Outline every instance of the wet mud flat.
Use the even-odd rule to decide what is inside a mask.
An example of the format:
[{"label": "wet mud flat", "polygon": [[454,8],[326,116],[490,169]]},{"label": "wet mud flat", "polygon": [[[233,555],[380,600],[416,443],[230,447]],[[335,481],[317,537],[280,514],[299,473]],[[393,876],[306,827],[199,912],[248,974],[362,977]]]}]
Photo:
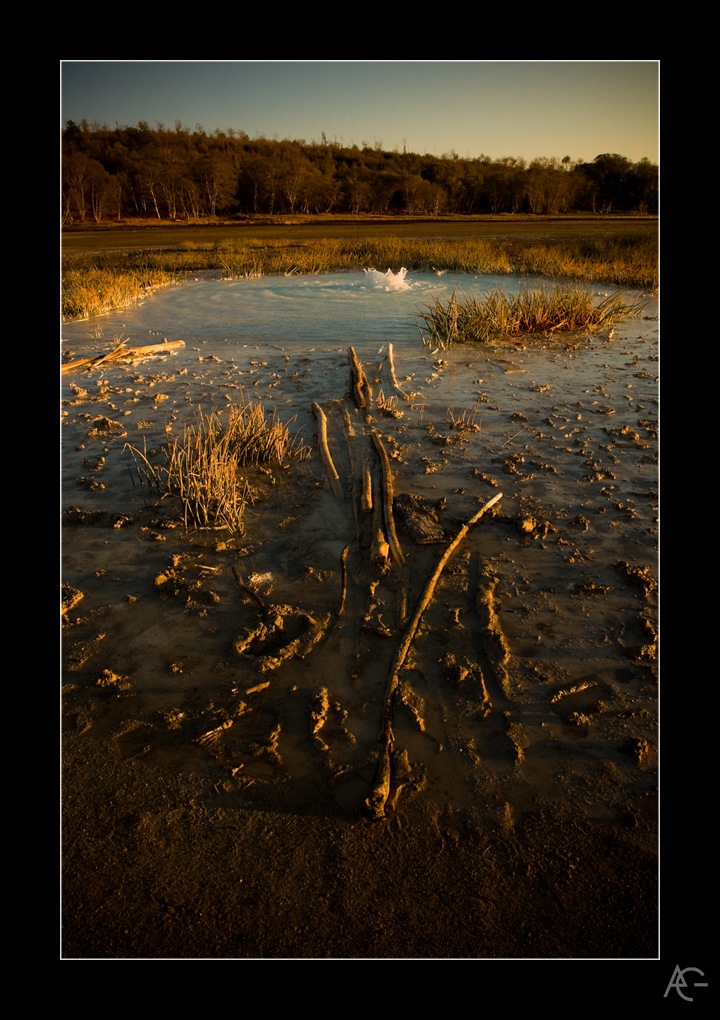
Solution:
[{"label": "wet mud flat", "polygon": [[[429,958],[654,957],[657,953],[657,346],[654,322],[626,324],[613,339],[594,337],[544,348],[438,352],[395,349],[395,355],[340,346],[305,354],[272,349],[244,359],[192,350],[66,378],[63,387],[63,954],[71,958]],[[293,416],[309,454],[287,470],[256,471],[250,479],[256,495],[241,536],[186,530],[169,502],[154,503],[137,483],[127,445],[156,447],[189,420],[198,404],[243,392]],[[422,613],[416,613],[449,545],[488,503],[444,564]]]}]

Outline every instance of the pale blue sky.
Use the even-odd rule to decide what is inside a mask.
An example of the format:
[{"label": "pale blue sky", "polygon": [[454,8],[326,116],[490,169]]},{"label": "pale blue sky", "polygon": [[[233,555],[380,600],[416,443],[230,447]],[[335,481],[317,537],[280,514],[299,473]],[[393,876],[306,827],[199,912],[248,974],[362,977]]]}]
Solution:
[{"label": "pale blue sky", "polygon": [[461,157],[565,157],[590,161],[601,153],[618,153],[636,162],[645,157],[659,163],[659,61],[79,61],[60,61],[61,121],[84,121],[110,126],[134,126],[141,121],[173,129],[178,121],[191,130],[200,124],[207,133],[232,128],[254,137],[319,141],[323,133],[329,141],[441,155],[454,151]]}]

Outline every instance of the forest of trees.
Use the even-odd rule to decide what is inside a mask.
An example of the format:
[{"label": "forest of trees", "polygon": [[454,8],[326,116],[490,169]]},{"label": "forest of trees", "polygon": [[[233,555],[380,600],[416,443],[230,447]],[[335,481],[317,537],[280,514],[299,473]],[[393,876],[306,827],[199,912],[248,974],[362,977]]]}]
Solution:
[{"label": "forest of trees", "polygon": [[173,129],[141,122],[136,127],[110,127],[68,121],[62,133],[62,224],[117,221],[139,218],[183,220],[265,214],[412,214],[416,215],[525,213],[542,214],[583,213],[658,213],[659,167],[646,158],[635,163],[620,154],[599,154],[590,163],[544,156],[531,161],[515,158],[462,158],[453,152],[438,156],[383,150],[380,145],[343,146],[322,137],[320,141],[255,139],[232,129],[207,134],[201,126],[191,131],[178,122]]}]

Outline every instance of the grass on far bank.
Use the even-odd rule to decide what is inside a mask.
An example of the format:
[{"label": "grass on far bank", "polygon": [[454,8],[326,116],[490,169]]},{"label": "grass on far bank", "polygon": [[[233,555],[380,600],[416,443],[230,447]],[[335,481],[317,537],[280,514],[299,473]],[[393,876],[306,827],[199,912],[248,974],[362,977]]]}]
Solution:
[{"label": "grass on far bank", "polygon": [[186,242],[173,249],[118,253],[76,257],[62,272],[62,320],[85,318],[133,305],[155,289],[181,282],[189,274],[204,271],[217,271],[225,278],[261,277],[267,275],[302,275],[370,269],[398,271],[402,266],[411,271],[445,271],[478,274],[543,276],[549,279],[612,284],[631,289],[656,292],[658,284],[658,254],[656,238],[629,230],[626,235],[568,238],[554,242],[493,239],[404,239],[399,237],[330,239],[299,241],[228,241],[216,244]]}]

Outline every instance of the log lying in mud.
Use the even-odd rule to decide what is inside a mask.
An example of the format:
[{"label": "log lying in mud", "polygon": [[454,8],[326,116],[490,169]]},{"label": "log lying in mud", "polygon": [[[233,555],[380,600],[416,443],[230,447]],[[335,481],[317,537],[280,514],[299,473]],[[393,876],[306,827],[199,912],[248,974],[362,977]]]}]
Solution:
[{"label": "log lying in mud", "polygon": [[367,455],[364,455],[362,465],[362,479],[361,502],[361,508],[364,513],[369,513],[373,508],[372,485],[372,476],[370,466]]},{"label": "log lying in mud", "polygon": [[392,725],[392,713],[394,696],[399,680],[399,673],[404,663],[423,614],[432,599],[436,585],[445,566],[473,525],[496,503],[502,498],[502,493],[498,493],[483,506],[469,521],[460,528],[457,534],[444,551],[425,587],[398,647],[392,663],[384,700],[382,726],[380,738],[381,745],[376,773],[371,793],[364,802],[365,813],[375,820],[383,817],[391,786],[391,759],[394,739]]},{"label": "log lying in mud", "polygon": [[144,358],[177,350],[185,346],[185,342],[181,340],[130,348],[124,347],[128,341],[124,340],[110,351],[97,357],[81,359],[76,361],[63,363],[60,374],[64,375],[81,369],[89,371],[111,362],[115,363],[128,361],[134,362]]},{"label": "log lying in mud", "polygon": [[387,452],[379,434],[373,429],[372,438],[380,460],[382,479],[382,507],[386,535],[393,559],[400,567],[406,562],[398,539],[395,527],[393,511],[393,488],[392,473]]},{"label": "log lying in mud", "polygon": [[355,351],[351,346],[348,351],[351,365],[351,393],[357,408],[365,414],[369,414],[369,407],[372,400],[372,391]]},{"label": "log lying in mud", "polygon": [[343,501],[343,495],[339,475],[332,459],[328,445],[327,430],[327,419],[323,410],[317,402],[313,402],[312,409],[318,421],[318,443],[322,460],[334,494],[339,501]]}]

